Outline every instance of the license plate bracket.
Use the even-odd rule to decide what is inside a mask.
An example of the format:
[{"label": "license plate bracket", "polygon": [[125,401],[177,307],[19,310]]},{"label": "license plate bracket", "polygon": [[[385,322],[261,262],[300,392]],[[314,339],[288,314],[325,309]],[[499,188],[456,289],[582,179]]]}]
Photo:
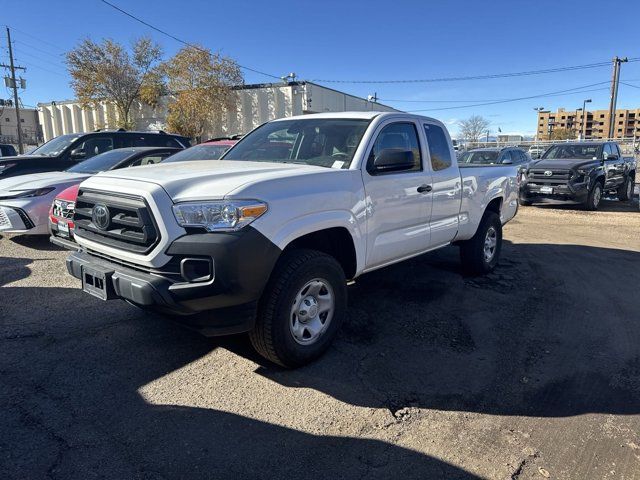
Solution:
[{"label": "license plate bracket", "polygon": [[111,278],[113,274],[113,270],[86,266],[82,266],[81,270],[82,274],[82,285],[83,291],[92,295],[102,300],[109,300],[115,298],[111,282]]},{"label": "license plate bracket", "polygon": [[539,188],[541,193],[552,194],[553,192],[553,187],[545,186]]},{"label": "license plate bracket", "polygon": [[58,224],[58,232],[60,236],[68,238],[69,236],[69,227],[68,223],[63,221],[59,221]]}]

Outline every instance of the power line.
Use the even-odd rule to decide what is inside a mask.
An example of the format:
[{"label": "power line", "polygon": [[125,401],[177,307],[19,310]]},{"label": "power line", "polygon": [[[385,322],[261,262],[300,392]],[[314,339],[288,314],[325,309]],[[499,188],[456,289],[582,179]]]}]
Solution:
[{"label": "power line", "polygon": [[21,40],[13,40],[14,45],[17,44],[28,47],[29,48],[38,52],[49,56],[55,58],[59,60],[60,58],[64,56],[64,54],[62,53],[52,53],[48,51],[42,49],[42,48],[32,45]]},{"label": "power line", "polygon": [[[142,24],[184,45],[210,55],[210,52],[182,39],[179,38],[174,35],[151,24],[111,3],[106,0],[100,0],[100,1],[125,15]],[[281,80],[280,76],[273,75],[253,68],[238,64],[240,68],[259,74],[276,79]]]},{"label": "power line", "polygon": [[[383,102],[413,103],[467,103],[490,102],[496,102],[511,101],[511,99],[493,99],[471,100],[425,100],[407,99],[403,100],[401,99],[388,99],[384,98],[379,100]],[[591,87],[610,83],[607,81],[596,83],[568,89],[559,93],[569,92],[573,90],[579,90]]]},{"label": "power line", "polygon": [[[20,32],[20,33],[29,37],[37,41],[50,46],[57,50],[61,53],[64,53],[65,49],[61,48],[61,47],[50,42],[44,40],[26,32],[18,29],[14,27],[10,27],[15,31]],[[4,26],[8,27],[8,24]]]},{"label": "power line", "polygon": [[495,101],[459,106],[426,109],[412,110],[408,110],[408,112],[419,112],[439,110],[447,110],[467,108],[490,105],[506,103],[531,99],[574,94],[591,92],[593,91],[608,90],[607,87],[583,90],[587,87],[599,85],[609,82],[600,82],[598,83],[581,87],[535,95]]},{"label": "power line", "polygon": [[628,86],[634,88],[640,89],[640,86],[638,86],[624,82],[618,82],[626,86]]},{"label": "power line", "polygon": [[41,62],[44,62],[48,64],[57,68],[61,67],[60,66],[60,63],[55,63],[38,56],[22,50],[18,52],[16,52],[18,57],[20,57],[24,55],[37,60]]},{"label": "power line", "polygon": [[[316,82],[333,83],[368,84],[381,84],[418,83],[431,83],[457,81],[482,80],[487,79],[505,78],[545,74],[596,68],[610,66],[611,61],[587,64],[552,68],[517,72],[489,74],[472,76],[444,77],[425,79],[407,79],[385,80],[348,80],[326,79],[319,79],[311,80]],[[640,58],[631,58],[628,62],[635,62],[640,61]]]}]

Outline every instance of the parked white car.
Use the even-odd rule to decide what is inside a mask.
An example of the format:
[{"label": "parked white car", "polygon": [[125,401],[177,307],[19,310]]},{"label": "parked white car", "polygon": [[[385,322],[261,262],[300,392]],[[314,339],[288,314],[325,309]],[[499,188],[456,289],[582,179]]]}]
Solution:
[{"label": "parked white car", "polygon": [[119,298],[146,309],[179,315],[178,320],[209,335],[249,332],[255,349],[271,361],[290,367],[304,364],[322,354],[334,337],[346,312],[347,282],[366,273],[450,244],[459,245],[463,263],[472,273],[489,273],[498,263],[502,241],[502,225],[515,216],[518,207],[516,167],[510,165],[487,167],[468,166],[460,170],[446,126],[434,119],[402,113],[348,112],[307,115],[268,122],[247,135],[218,161],[196,161],[101,173],[81,184],[75,211],[76,239],[82,249],[67,258],[67,270],[82,281],[84,291],[104,300]]},{"label": "parked white car", "polygon": [[33,235],[49,235],[49,212],[53,201],[58,193],[71,186],[76,185],[92,175],[102,171],[140,165],[145,165],[161,161],[181,149],[170,147],[133,147],[108,151],[85,160],[62,172],[46,172],[15,176],[0,180],[0,232]]}]

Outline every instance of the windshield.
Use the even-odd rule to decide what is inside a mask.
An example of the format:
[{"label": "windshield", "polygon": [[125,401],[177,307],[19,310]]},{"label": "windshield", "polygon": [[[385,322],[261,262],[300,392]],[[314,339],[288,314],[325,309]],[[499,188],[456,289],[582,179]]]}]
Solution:
[{"label": "windshield", "polygon": [[469,151],[462,154],[459,159],[458,163],[472,164],[479,165],[485,165],[496,164],[499,155],[499,151]]},{"label": "windshield", "polygon": [[199,160],[217,160],[231,147],[227,145],[197,145],[181,151],[173,155],[166,160],[166,162],[177,162]]},{"label": "windshield", "polygon": [[31,155],[56,156],[60,154],[76,140],[82,135],[78,134],[68,134],[66,135],[62,135],[52,139],[41,146],[30,152],[30,156]]},{"label": "windshield", "polygon": [[302,164],[342,169],[349,168],[356,150],[369,123],[369,120],[359,119],[322,119],[315,118],[278,121],[265,124],[244,137],[238,144],[223,157],[224,160],[260,161],[269,162]]},{"label": "windshield", "polygon": [[570,144],[566,145],[552,145],[542,157],[544,159],[585,159],[590,160],[599,158],[600,144],[593,144],[573,145]]},{"label": "windshield", "polygon": [[78,173],[93,174],[112,169],[132,154],[132,150],[128,149],[122,149],[118,150],[112,150],[92,157],[77,164],[66,170],[67,172]]}]

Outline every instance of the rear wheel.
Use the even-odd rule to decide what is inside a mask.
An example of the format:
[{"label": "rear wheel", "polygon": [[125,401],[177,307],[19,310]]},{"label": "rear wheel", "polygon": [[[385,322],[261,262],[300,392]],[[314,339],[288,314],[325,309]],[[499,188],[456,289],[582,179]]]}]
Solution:
[{"label": "rear wheel", "polygon": [[586,210],[594,211],[598,209],[602,198],[602,192],[603,192],[601,183],[598,180],[594,185],[588,194],[587,199],[584,206]]},{"label": "rear wheel", "polygon": [[463,242],[460,246],[460,252],[463,268],[468,272],[475,275],[480,275],[488,273],[492,271],[498,263],[502,245],[502,226],[499,215],[494,212],[486,212],[475,235],[469,240]]},{"label": "rear wheel", "polygon": [[628,201],[632,199],[633,193],[634,183],[634,179],[627,175],[623,184],[619,188],[617,194],[619,201]]},{"label": "rear wheel", "polygon": [[318,357],[327,349],[335,337],[346,311],[347,297],[345,276],[341,266],[333,257],[314,250],[300,249],[285,253],[279,262],[263,295],[255,327],[249,334],[250,340],[256,351],[269,360],[285,367],[296,367],[306,364]]}]

